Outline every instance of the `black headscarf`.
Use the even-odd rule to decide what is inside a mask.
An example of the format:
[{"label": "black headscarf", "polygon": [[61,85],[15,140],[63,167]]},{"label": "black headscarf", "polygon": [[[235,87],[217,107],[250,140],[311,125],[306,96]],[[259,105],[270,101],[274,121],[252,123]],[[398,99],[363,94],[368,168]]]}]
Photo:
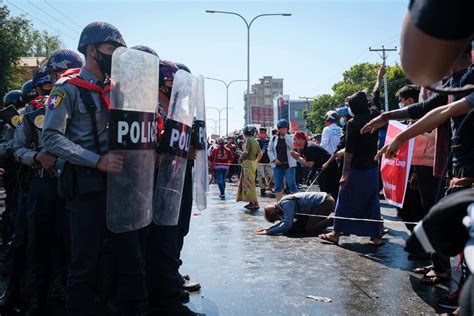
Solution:
[{"label": "black headscarf", "polygon": [[357,92],[349,97],[348,103],[351,110],[354,115],[357,115],[370,113],[370,106],[366,93],[362,92]]}]

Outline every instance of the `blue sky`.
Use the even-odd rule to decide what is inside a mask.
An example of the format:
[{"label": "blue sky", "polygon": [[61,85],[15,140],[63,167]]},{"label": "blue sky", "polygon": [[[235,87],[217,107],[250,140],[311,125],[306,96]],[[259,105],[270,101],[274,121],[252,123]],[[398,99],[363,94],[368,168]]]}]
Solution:
[{"label": "blue sky", "polygon": [[[193,73],[225,80],[246,79],[246,29],[242,20],[235,16],[205,13],[206,9],[237,12],[249,19],[261,13],[292,13],[291,17],[263,17],[254,22],[251,31],[251,84],[264,75],[284,78],[284,92],[294,98],[331,92],[331,86],[340,79],[343,71],[355,63],[380,61],[379,55],[368,51],[368,46],[377,47],[383,44],[387,47],[399,46],[399,37],[403,17],[409,1],[381,0],[278,1],[104,1],[72,0],[66,1],[44,0],[3,0],[13,15],[28,13],[36,28],[46,30],[60,37],[66,48],[76,49],[82,27],[93,21],[106,21],[116,26],[122,33],[128,46],[141,44],[149,46],[156,50],[161,58],[184,63],[190,67]],[[241,128],[243,124],[243,95],[246,83],[233,83],[230,89],[229,106],[234,108],[229,111],[229,130]],[[206,80],[206,105],[225,108],[225,88],[223,84]],[[393,64],[399,60],[398,52],[389,54],[388,65]],[[217,120],[217,110],[208,110],[207,116]]]}]

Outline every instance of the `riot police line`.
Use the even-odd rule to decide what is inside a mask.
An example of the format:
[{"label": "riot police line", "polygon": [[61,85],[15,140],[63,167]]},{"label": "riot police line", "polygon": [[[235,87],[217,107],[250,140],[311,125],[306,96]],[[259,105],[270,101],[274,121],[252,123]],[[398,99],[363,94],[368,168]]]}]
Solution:
[{"label": "riot police line", "polygon": [[[85,27],[80,36],[78,51],[84,55],[85,64],[78,53],[68,50],[57,50],[20,90],[6,93],[0,115],[3,125],[0,147],[1,165],[6,196],[6,206],[2,218],[2,240],[5,251],[5,277],[7,286],[0,298],[1,314],[50,315],[196,315],[185,304],[189,299],[189,291],[199,291],[200,285],[178,271],[182,263],[180,255],[185,237],[189,231],[193,194],[195,189],[199,209],[206,209],[207,165],[205,121],[204,76],[193,76],[186,65],[160,60],[154,49],[144,46],[127,47],[119,30],[106,22],[93,22]],[[198,176],[193,184],[193,169]]]}]

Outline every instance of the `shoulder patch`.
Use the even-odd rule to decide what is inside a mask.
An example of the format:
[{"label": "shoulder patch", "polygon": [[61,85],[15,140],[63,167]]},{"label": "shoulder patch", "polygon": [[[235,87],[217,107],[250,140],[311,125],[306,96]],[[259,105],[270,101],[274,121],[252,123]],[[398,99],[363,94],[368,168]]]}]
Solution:
[{"label": "shoulder patch", "polygon": [[17,128],[21,128],[22,126],[22,124],[24,116],[23,113],[20,117],[20,115],[16,115],[12,117],[11,122],[13,126]]},{"label": "shoulder patch", "polygon": [[61,103],[65,95],[65,93],[62,89],[56,88],[54,88],[51,92],[48,102],[48,108],[49,110],[53,110],[57,108]]}]

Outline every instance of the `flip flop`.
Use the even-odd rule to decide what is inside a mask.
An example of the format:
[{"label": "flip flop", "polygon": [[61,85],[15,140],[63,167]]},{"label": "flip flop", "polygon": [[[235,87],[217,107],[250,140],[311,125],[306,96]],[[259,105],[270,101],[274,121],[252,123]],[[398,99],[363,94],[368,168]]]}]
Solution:
[{"label": "flip flop", "polygon": [[416,268],[412,271],[417,274],[421,274],[425,275],[426,274],[432,270],[433,270],[433,265],[428,265],[430,266],[427,266]]},{"label": "flip flop", "polygon": [[328,235],[329,234],[323,234],[319,235],[319,238],[323,240],[331,243],[335,245],[339,246],[339,241],[335,241],[329,238]]}]

